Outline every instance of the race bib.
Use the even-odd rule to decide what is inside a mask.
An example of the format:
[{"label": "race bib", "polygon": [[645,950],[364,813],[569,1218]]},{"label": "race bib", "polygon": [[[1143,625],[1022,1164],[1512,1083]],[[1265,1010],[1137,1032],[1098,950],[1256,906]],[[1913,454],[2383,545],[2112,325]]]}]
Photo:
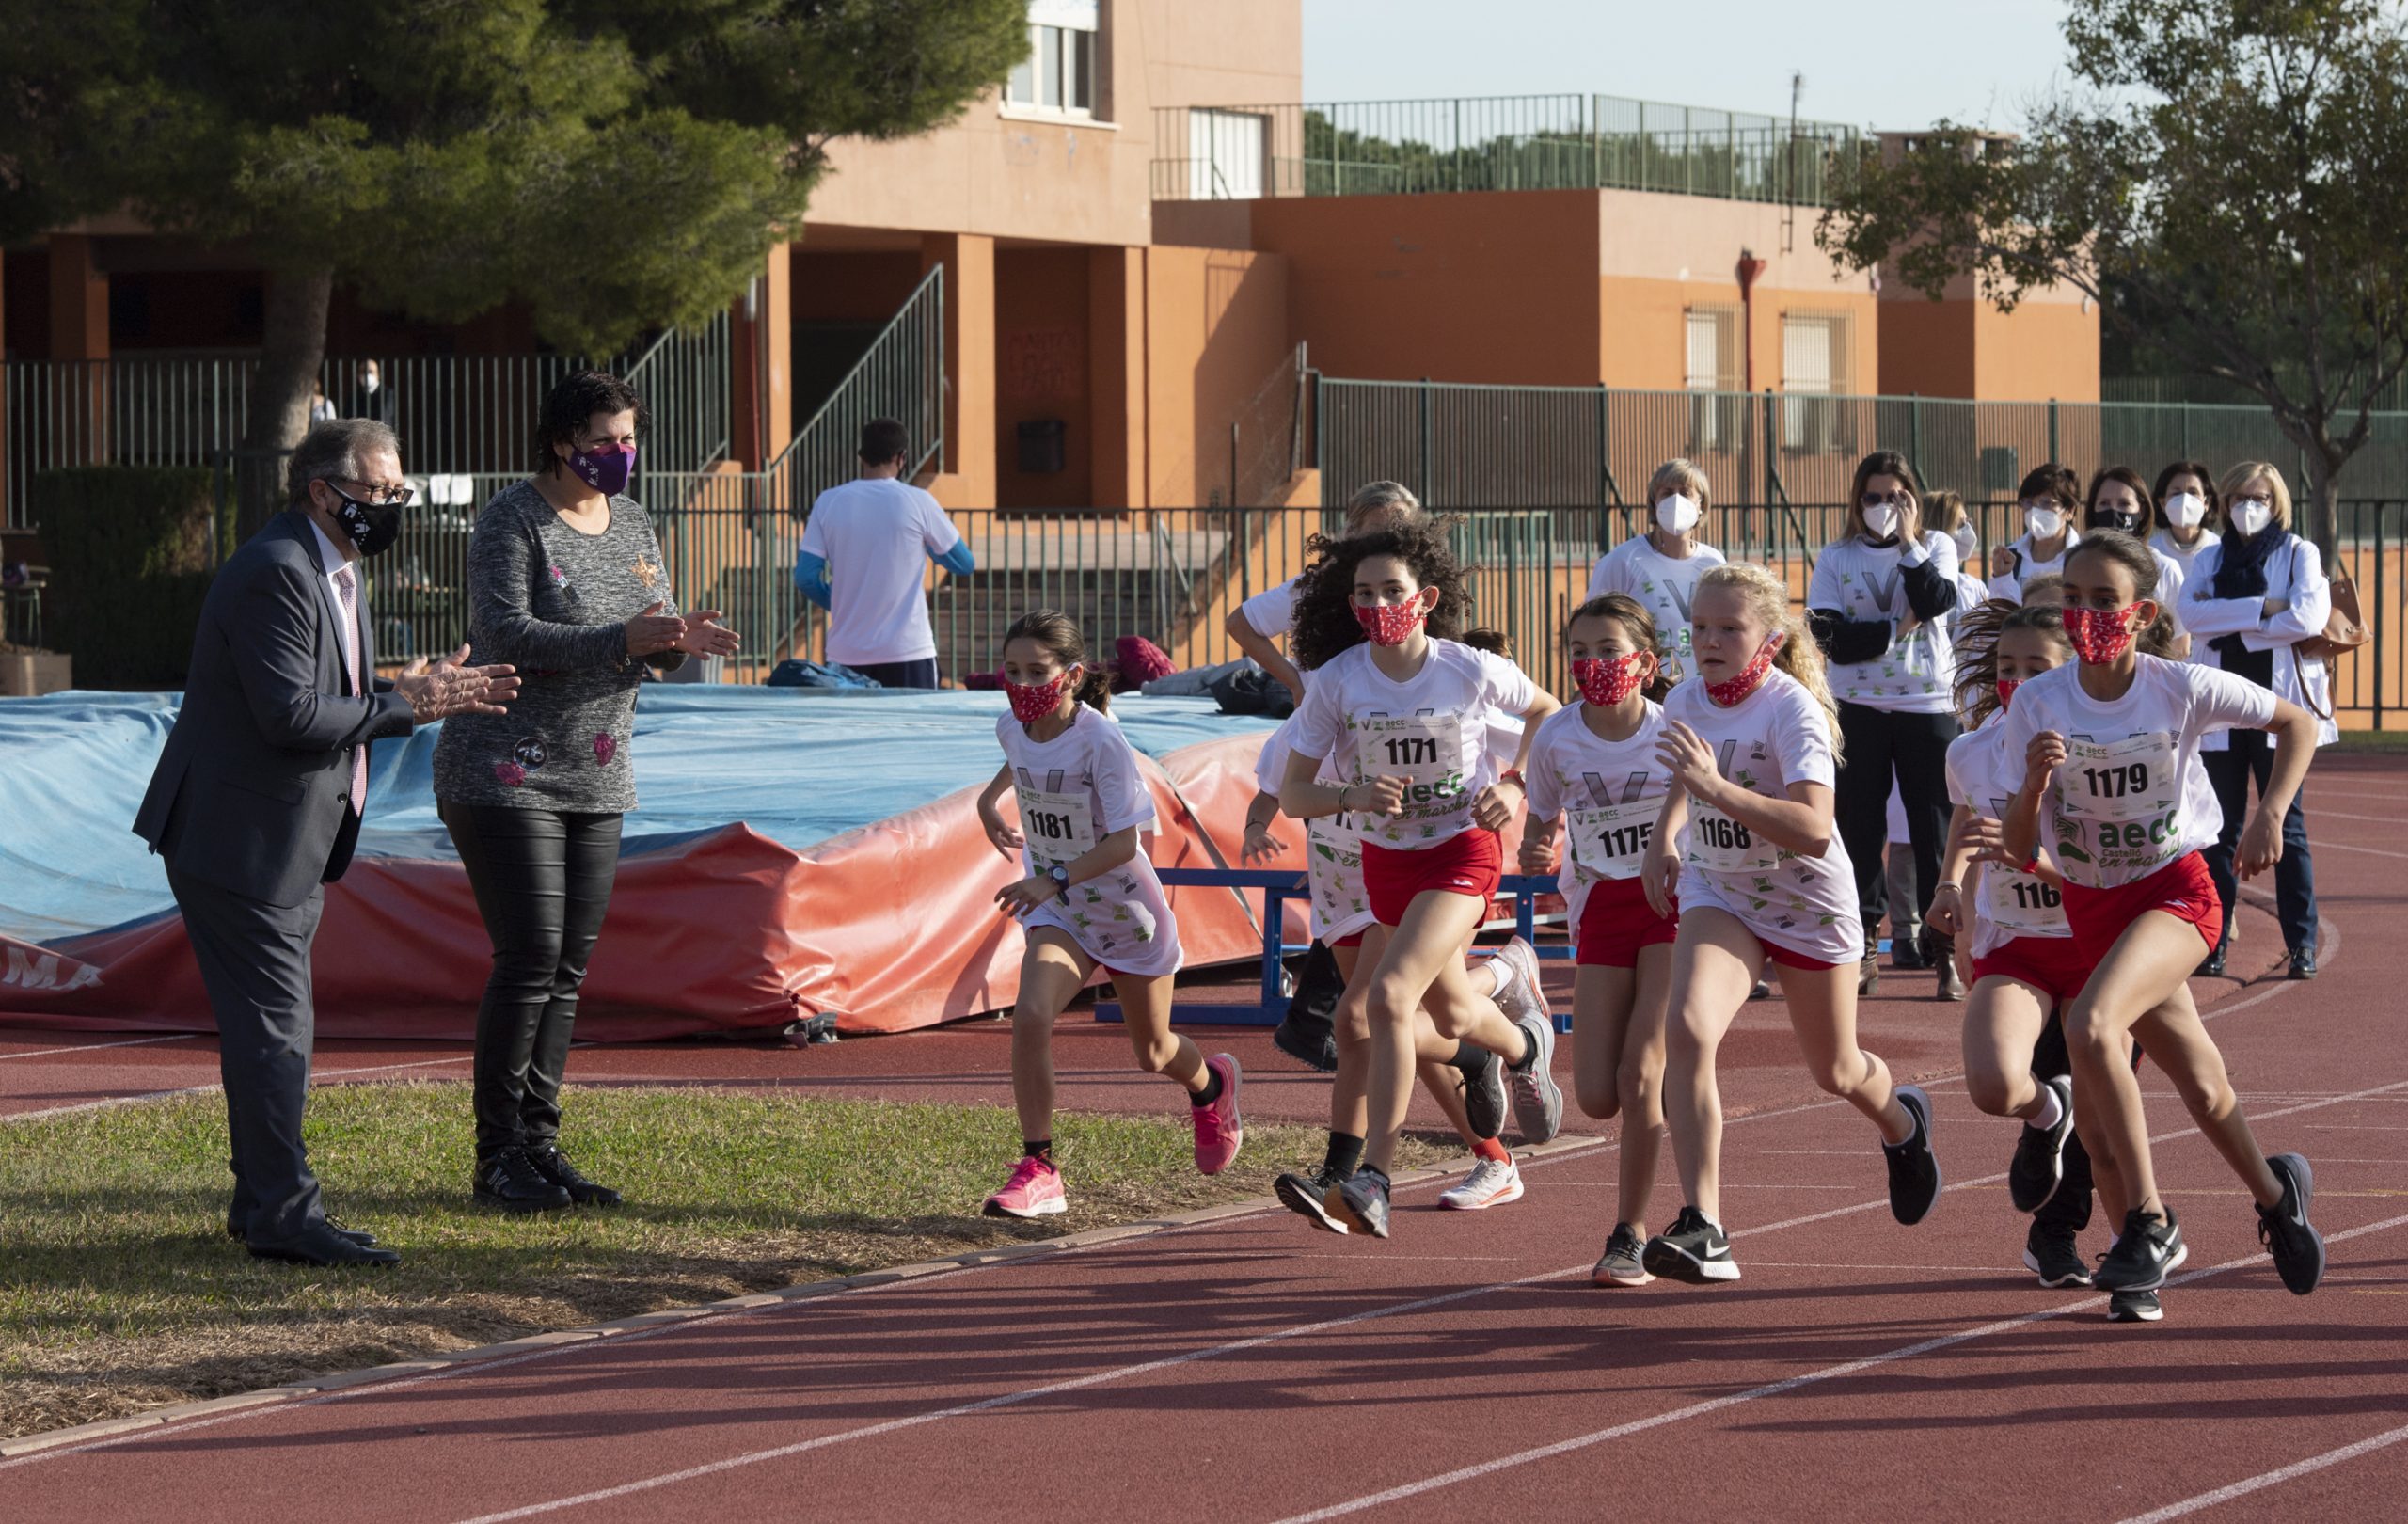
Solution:
[{"label": "race bib", "polygon": [[1697,804],[1689,831],[1687,861],[1711,871],[1724,873],[1768,873],[1777,864],[1777,849],[1773,844],[1754,835],[1746,825],[1706,805]]},{"label": "race bib", "polygon": [[1452,783],[1454,793],[1462,790],[1463,754],[1460,718],[1454,714],[1387,717],[1356,721],[1357,781],[1398,775],[1417,786],[1437,787]]},{"label": "race bib", "polygon": [[2183,791],[2172,736],[2160,732],[2112,742],[2068,739],[2067,760],[2056,771],[2052,786],[2057,797],[2055,853],[2061,863],[2081,865],[2103,882],[2108,876],[2138,877],[2176,858],[2182,836],[2181,798]]},{"label": "race bib", "polygon": [[1983,864],[1983,915],[1994,926],[2013,936],[2067,936],[2069,929],[2058,889],[2038,877],[1995,863]]},{"label": "race bib", "polygon": [[1022,822],[1022,832],[1031,858],[1039,874],[1055,865],[1066,865],[1094,848],[1093,805],[1085,793],[1054,793],[1022,786],[1016,788]]},{"label": "race bib", "polygon": [[1624,880],[1637,877],[1662,805],[1660,798],[1590,809],[1567,809],[1566,816],[1570,853],[1574,861],[1592,876],[1605,879]]}]

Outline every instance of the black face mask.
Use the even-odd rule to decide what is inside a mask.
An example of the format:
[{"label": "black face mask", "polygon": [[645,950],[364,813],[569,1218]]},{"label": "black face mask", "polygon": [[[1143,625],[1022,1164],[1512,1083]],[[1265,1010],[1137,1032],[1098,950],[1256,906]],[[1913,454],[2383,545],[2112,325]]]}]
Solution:
[{"label": "black face mask", "polygon": [[329,482],[328,485],[340,500],[335,516],[363,558],[374,557],[391,546],[397,538],[402,526],[403,505],[372,503],[353,498]]},{"label": "black face mask", "polygon": [[2086,527],[2096,530],[2110,530],[2118,531],[2138,536],[2142,526],[2142,517],[2138,514],[2100,510],[2093,513]]}]

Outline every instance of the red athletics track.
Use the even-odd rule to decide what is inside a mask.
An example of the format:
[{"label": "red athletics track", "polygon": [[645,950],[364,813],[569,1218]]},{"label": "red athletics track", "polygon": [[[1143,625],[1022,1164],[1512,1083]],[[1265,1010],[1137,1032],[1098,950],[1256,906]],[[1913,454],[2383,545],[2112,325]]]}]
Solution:
[{"label": "red athletics track", "polygon": [[1953,1187],[1930,1223],[1909,1230],[1889,1221],[1869,1130],[1801,1088],[1733,1126],[1726,1149],[1732,1220],[1747,1278],[1734,1287],[1601,1292],[1584,1283],[1610,1207],[1610,1144],[1532,1163],[1525,1200],[1478,1217],[1426,1211],[1431,1186],[1409,1193],[1386,1245],[1314,1235],[1281,1212],[625,1335],[0,1462],[0,1513],[25,1518],[287,1516],[334,1504],[363,1518],[429,1519],[858,1516],[1113,1517],[1198,1507],[1243,1518],[1593,1515],[1631,1500],[1676,1496],[1719,1517],[1860,1516],[1870,1509],[2086,1518],[2389,1516],[2408,1482],[2408,1066],[2394,1024],[2408,781],[2348,761],[2317,770],[2327,974],[2315,985],[2261,984],[2219,1002],[2214,1026],[2266,1146],[2309,1152],[2334,1266],[2315,1297],[2289,1297],[2258,1253],[2250,1213],[2160,1081],[2147,1082],[2162,1181],[2184,1219],[2193,1257],[2159,1326],[2105,1326],[2094,1294],[2039,1292],[2013,1263],[2022,1231],[1997,1182],[2013,1133],[1940,1086],[1937,1142]]}]

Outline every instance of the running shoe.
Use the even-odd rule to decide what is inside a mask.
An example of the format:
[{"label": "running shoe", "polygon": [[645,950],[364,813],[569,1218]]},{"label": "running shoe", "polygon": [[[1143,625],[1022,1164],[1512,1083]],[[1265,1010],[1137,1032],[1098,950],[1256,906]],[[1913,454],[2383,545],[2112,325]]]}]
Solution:
[{"label": "running shoe", "polygon": [[1518,1024],[1532,1016],[1546,1020],[1551,1028],[1551,1019],[1544,991],[1538,959],[1533,946],[1517,935],[1497,950],[1494,960],[1507,974],[1500,983],[1495,999],[1507,1018]]},{"label": "running shoe", "polygon": [[1497,1138],[1503,1128],[1508,1104],[1505,1079],[1506,1065],[1502,1059],[1492,1054],[1479,1070],[1464,1074],[1463,1081],[1466,1121],[1475,1135],[1483,1138]]},{"label": "running shoe", "polygon": [[1218,1073],[1223,1084],[1220,1095],[1211,1104],[1192,1106],[1195,1163],[1200,1173],[1209,1176],[1220,1173],[1238,1156],[1244,1135],[1239,1100],[1244,1080],[1238,1062],[1231,1055],[1220,1054],[1207,1060],[1207,1068]]},{"label": "running shoe", "polygon": [[1510,1159],[1499,1161],[1483,1157],[1476,1160],[1473,1168],[1462,1183],[1440,1194],[1438,1200],[1442,1207],[1455,1210],[1475,1211],[1513,1201],[1523,1197],[1524,1189],[1515,1163]]},{"label": "running shoe", "polygon": [[2042,1087],[2056,1094],[2061,1113],[2057,1124],[2046,1129],[2024,1125],[2007,1172],[2011,1202],[2017,1211],[2028,1214],[2036,1212],[2053,1198],[2063,1179],[2063,1150],[2073,1130],[2073,1096],[2069,1078],[2059,1076],[2041,1081]]},{"label": "running shoe", "polygon": [[1628,1225],[1617,1224],[1605,1247],[1603,1255],[1592,1271],[1592,1283],[1601,1286],[1639,1286],[1648,1284],[1655,1278],[1642,1264],[1642,1245],[1637,1233]]},{"label": "running shoe", "polygon": [[1287,1171],[1275,1180],[1275,1194],[1283,1204],[1319,1228],[1342,1235],[1350,1232],[1346,1224],[1332,1216],[1323,1203],[1327,1192],[1338,1184],[1339,1178],[1323,1169],[1309,1176]]},{"label": "running shoe", "polygon": [[2313,1175],[2307,1159],[2294,1151],[2270,1157],[2266,1163],[2284,1185],[2283,1197],[2274,1208],[2258,1207],[2260,1243],[2268,1248],[2285,1286],[2295,1294],[2305,1295],[2316,1289],[2324,1272],[2326,1262],[2323,1239],[2308,1221],[2307,1211],[2313,1189]]},{"label": "running shoe", "polygon": [[1023,1157],[1019,1161],[1004,1187],[986,1199],[982,1210],[984,1215],[1026,1218],[1067,1213],[1067,1195],[1056,1167],[1036,1157]]},{"label": "running shoe", "polygon": [[1548,1141],[1560,1133],[1563,1101],[1562,1091],[1550,1073],[1556,1039],[1551,1019],[1543,1013],[1523,1018],[1516,1023],[1532,1043],[1532,1057],[1527,1066],[1508,1070],[1517,1130],[1525,1143],[1537,1144]]},{"label": "running shoe", "polygon": [[1390,1184],[1388,1178],[1377,1168],[1367,1165],[1344,1182],[1332,1184],[1324,1194],[1323,1205],[1327,1213],[1350,1230],[1384,1239],[1389,1237]]},{"label": "running shoe", "polygon": [[2069,1230],[2035,1224],[2029,1230],[2021,1262],[2037,1276],[2040,1287],[2057,1289],[2092,1286],[2092,1275],[2080,1253],[2075,1234]]},{"label": "running shoe", "polygon": [[1774,992],[1770,980],[1760,978],[1754,984],[1748,997],[1751,1002],[1763,1001],[1773,997]]},{"label": "running shoe", "polygon": [[1692,1206],[1684,1206],[1669,1230],[1647,1241],[1640,1254],[1643,1269],[1656,1276],[1696,1284],[1736,1280],[1741,1275],[1724,1231]]},{"label": "running shoe", "polygon": [[2128,1213],[2118,1238],[2102,1259],[2093,1280],[2098,1287],[2113,1292],[2153,1291],[2163,1285],[2169,1274],[2188,1260],[2178,1219],[2168,1207],[2163,1217],[2149,1217],[2136,1208]]},{"label": "running shoe", "polygon": [[1883,1144],[1883,1152],[1888,1167],[1891,1202],[1894,1218],[1903,1225],[1914,1225],[1925,1217],[1938,1201],[1942,1188],[1941,1172],[1930,1141],[1931,1105],[1925,1093],[1919,1087],[1911,1085],[1897,1087],[1895,1097],[1916,1123],[1914,1135],[1901,1144]]},{"label": "running shoe", "polygon": [[2158,1292],[2149,1290],[2115,1292],[2111,1294],[2107,1315],[2111,1323],[2155,1323],[2162,1320],[2163,1314]]}]

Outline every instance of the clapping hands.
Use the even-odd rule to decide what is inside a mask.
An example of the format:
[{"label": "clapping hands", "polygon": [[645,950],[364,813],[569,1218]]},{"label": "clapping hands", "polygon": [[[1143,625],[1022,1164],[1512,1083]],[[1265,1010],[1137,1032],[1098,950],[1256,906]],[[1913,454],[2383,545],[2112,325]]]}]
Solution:
[{"label": "clapping hands", "polygon": [[414,723],[425,724],[460,713],[499,715],[507,712],[507,703],[517,695],[519,680],[513,666],[502,664],[470,667],[465,665],[471,648],[465,645],[431,666],[423,658],[411,661],[395,680],[394,687],[412,706]]}]

